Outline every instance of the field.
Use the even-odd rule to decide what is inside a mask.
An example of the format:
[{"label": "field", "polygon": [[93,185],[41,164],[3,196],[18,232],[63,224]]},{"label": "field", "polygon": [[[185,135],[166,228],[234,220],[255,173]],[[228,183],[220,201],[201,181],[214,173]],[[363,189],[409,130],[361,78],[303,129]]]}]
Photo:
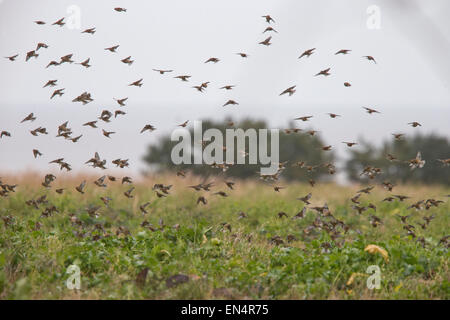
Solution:
[{"label": "field", "polygon": [[[194,177],[157,176],[134,182],[133,199],[123,195],[132,185],[107,181],[108,188],[100,188],[91,183],[99,177],[58,177],[49,190],[40,186],[43,176],[31,174],[17,177],[1,176],[4,184],[19,184],[15,191],[0,199],[0,299],[450,299],[450,280],[448,242],[439,240],[449,234],[450,216],[449,187],[398,186],[390,193],[377,184],[370,194],[362,194],[359,200],[363,206],[373,202],[377,208],[358,214],[350,200],[363,186],[344,187],[333,184],[318,184],[314,187],[303,184],[278,183],[286,188],[276,193],[271,186],[261,181],[235,181],[234,190],[230,190],[222,181],[216,179],[211,191],[197,192],[187,186],[203,182]],[[344,222],[350,228],[333,239],[324,226],[310,227],[316,221],[331,221],[330,216],[319,214],[313,206],[323,206],[326,201],[334,218]],[[81,289],[69,290],[65,282],[71,275],[66,271],[70,265],[78,265],[81,273]],[[380,289],[367,289],[367,268],[372,265],[380,266]],[[428,197],[445,201],[426,210],[406,209],[414,202]],[[152,188],[155,183],[172,184],[168,197],[158,198]],[[295,199],[309,193],[313,194],[304,218],[292,219],[303,208],[304,202]],[[392,194],[409,195],[410,199],[387,202],[382,200]],[[24,203],[45,194],[48,202],[35,206]],[[372,243],[386,250],[387,255],[363,250]],[[85,194],[81,195],[74,189],[84,178],[87,182]],[[424,230],[418,223],[425,223],[423,216],[436,215]],[[373,228],[370,217],[374,213],[382,223]],[[414,225],[415,239],[403,227],[409,224]],[[206,205],[195,203],[201,194],[209,201]],[[144,209],[149,212],[144,215],[138,207],[148,201],[152,202]],[[108,208],[100,199],[101,195],[111,197]],[[59,187],[67,188],[62,195],[54,192]],[[405,224],[398,215],[410,215]],[[212,195],[218,191],[225,191],[228,196]],[[88,208],[101,207],[94,213]],[[44,209],[56,206],[57,211]],[[288,217],[279,214],[284,211]]]}]

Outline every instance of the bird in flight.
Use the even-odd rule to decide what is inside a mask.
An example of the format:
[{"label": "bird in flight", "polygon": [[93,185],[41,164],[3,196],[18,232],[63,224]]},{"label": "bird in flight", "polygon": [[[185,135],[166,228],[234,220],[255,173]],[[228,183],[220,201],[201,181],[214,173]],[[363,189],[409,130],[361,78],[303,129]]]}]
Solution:
[{"label": "bird in flight", "polygon": [[144,126],[140,132],[141,133],[146,132],[144,131],[149,131],[151,132],[157,129],[152,125],[148,124]]},{"label": "bird in flight", "polygon": [[47,83],[42,87],[44,88],[48,86],[53,87],[57,85],[57,80],[48,80]]},{"label": "bird in flight", "polygon": [[414,121],[415,122],[407,123],[413,127],[417,127],[422,125],[418,122]]},{"label": "bird in flight", "polygon": [[82,33],[94,34],[96,32],[96,28],[94,26],[93,28],[89,28],[81,32]]},{"label": "bird in flight", "polygon": [[15,61],[18,56],[18,54],[17,54],[7,57],[4,58],[11,60],[9,61]]},{"label": "bird in flight", "polygon": [[34,115],[34,113],[30,113],[28,116],[23,119],[20,123],[27,122],[25,121],[30,121],[32,122],[37,119],[36,118]]},{"label": "bird in flight", "polygon": [[366,107],[362,107],[367,111],[367,113],[371,114],[374,113],[380,113],[380,112],[374,109]]},{"label": "bird in flight", "polygon": [[363,56],[363,58],[368,59],[366,60],[372,61],[376,64],[377,63],[373,56]]},{"label": "bird in flight", "polygon": [[143,79],[142,78],[138,80],[134,82],[133,81],[130,85],[129,83],[129,86],[135,86],[140,87],[144,84],[142,83]]},{"label": "bird in flight", "polygon": [[157,69],[153,69],[153,71],[155,71],[161,74],[162,75],[165,73],[173,72],[173,70],[165,70]]},{"label": "bird in flight", "polygon": [[120,99],[115,99],[114,97],[114,100],[121,106],[126,106],[125,103],[126,100],[128,100],[128,97]]},{"label": "bird in flight", "polygon": [[113,9],[116,11],[119,12],[125,12],[128,10],[125,8],[117,7]]},{"label": "bird in flight", "polygon": [[267,38],[263,41],[262,41],[258,43],[266,46],[270,46],[271,44],[271,42],[270,42],[272,38],[270,35],[268,38]]},{"label": "bird in flight", "polygon": [[247,58],[249,55],[245,53],[241,53],[243,52],[239,53],[236,53],[236,54],[241,56],[243,58]]},{"label": "bird in flight", "polygon": [[336,55],[341,54],[345,54],[343,55],[349,54],[350,50],[351,51],[353,50],[346,49],[342,49],[338,51],[334,54]]},{"label": "bird in flight", "polygon": [[91,65],[89,65],[90,58],[87,58],[87,59],[81,62],[82,63],[77,63],[87,68],[91,67]]},{"label": "bird in flight", "polygon": [[238,105],[240,104],[235,101],[230,99],[231,100],[229,100],[222,106],[224,107],[228,105]]},{"label": "bird in flight", "polygon": [[203,63],[207,63],[211,62],[216,63],[220,61],[221,60],[215,57],[212,57],[208,59]]},{"label": "bird in flight", "polygon": [[316,49],[317,48],[310,48],[312,49],[308,49],[303,52],[298,58],[299,59],[305,56],[308,57],[313,54]]},{"label": "bird in flight", "polygon": [[62,18],[58,20],[51,25],[57,25],[61,27],[64,25],[65,25],[64,19],[66,18]]},{"label": "bird in flight", "polygon": [[125,58],[120,61],[126,64],[131,65],[134,61],[135,60],[131,60],[131,56],[129,56]]},{"label": "bird in flight", "polygon": [[329,72],[331,68],[327,68],[327,69],[322,70],[315,75],[316,76],[322,75],[327,76],[331,75],[330,74]]},{"label": "bird in flight", "polygon": [[226,85],[222,87],[219,89],[232,90],[233,87],[235,87],[235,85]]},{"label": "bird in flight", "polygon": [[304,117],[300,117],[293,119],[296,120],[307,121],[314,116],[302,116]]},{"label": "bird in flight", "polygon": [[107,50],[111,52],[115,53],[117,49],[118,49],[120,45],[117,45],[107,48],[104,49]]},{"label": "bird in flight", "polygon": [[349,147],[351,147],[358,144],[355,142],[341,142],[347,145]]},{"label": "bird in flight", "polygon": [[261,17],[265,18],[266,22],[270,24],[272,22],[276,23],[275,22],[274,19],[269,15],[265,15]]},{"label": "bird in flight", "polygon": [[27,61],[33,57],[37,58],[40,55],[36,53],[35,50],[33,50],[28,52],[27,52],[25,61]]},{"label": "bird in flight", "polygon": [[191,76],[189,75],[180,75],[173,78],[180,79],[182,81],[187,82],[188,80]]},{"label": "bird in flight", "polygon": [[276,31],[273,27],[269,26],[262,32],[264,33],[272,31],[273,32],[278,33],[278,31]]},{"label": "bird in flight", "polygon": [[296,91],[296,85],[292,86],[286,89],[278,95],[280,96],[285,94],[289,94],[289,96],[292,96]]}]

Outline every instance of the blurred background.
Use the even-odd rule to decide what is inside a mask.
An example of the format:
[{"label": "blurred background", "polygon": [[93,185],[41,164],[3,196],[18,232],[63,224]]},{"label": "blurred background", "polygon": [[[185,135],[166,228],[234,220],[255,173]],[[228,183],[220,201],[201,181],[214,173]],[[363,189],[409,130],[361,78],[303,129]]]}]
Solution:
[{"label": "blurred background", "polygon": [[[0,129],[10,132],[12,136],[0,138],[0,173],[19,173],[29,170],[49,171],[55,169],[47,162],[62,157],[71,164],[74,172],[93,170],[84,164],[97,150],[103,159],[129,159],[128,173],[136,175],[153,170],[167,169],[168,136],[181,122],[207,119],[217,126],[224,125],[226,119],[252,127],[255,120],[259,127],[286,129],[294,126],[305,130],[314,129],[320,132],[313,138],[298,134],[282,135],[281,143],[289,141],[297,147],[281,149],[280,160],[298,161],[304,160],[313,166],[333,159],[338,171],[332,178],[341,183],[358,180],[361,165],[376,164],[390,172],[393,179],[422,181],[428,183],[450,183],[449,170],[443,171],[436,159],[450,157],[450,22],[448,18],[450,2],[445,0],[312,1],[284,0],[213,1],[209,0],[133,1],[48,1],[2,0],[0,4],[0,56],[20,55],[16,61],[0,60]],[[383,158],[388,151],[405,160],[414,157],[419,149],[427,163],[421,173],[397,172]],[[107,123],[98,121],[99,130],[83,127],[83,123],[95,120],[104,109],[113,112],[119,108],[127,113]],[[90,58],[91,67],[87,69],[75,63],[46,68],[47,63],[71,52],[76,63]],[[57,126],[68,120],[74,136],[83,135],[77,144],[57,137]],[[50,47],[38,51],[39,57],[25,62],[25,53],[35,49],[38,42],[45,42]],[[85,91],[90,92],[94,101],[84,106],[71,100]],[[276,22],[270,25],[279,32],[263,32],[268,25],[262,15],[270,14]],[[33,137],[29,131],[40,126],[47,127],[48,135]],[[297,92],[292,96],[279,96],[280,91],[297,84]],[[333,145],[333,152],[325,156],[316,150],[319,145]],[[206,93],[201,93],[191,87],[210,80]],[[235,170],[229,173],[247,178],[256,171]],[[331,77],[313,77],[318,71],[331,67]],[[157,131],[138,134],[145,124],[155,125]],[[32,111],[38,119],[31,123],[19,122]],[[65,88],[65,95],[49,99],[55,88]],[[309,58],[297,59],[308,48],[318,48]],[[58,87],[42,88],[49,79],[58,79]],[[291,122],[295,117],[313,115],[309,122]],[[142,88],[129,87],[128,83],[144,78]],[[363,111],[364,106],[379,110],[381,114],[369,115]],[[65,16],[67,25],[60,27],[50,24]],[[404,141],[394,141],[391,133],[405,133]],[[257,44],[272,35],[272,45],[268,47]],[[239,106],[221,107],[229,99],[237,100]],[[121,108],[113,98],[126,98],[127,106]],[[283,176],[292,179],[303,179],[292,170]],[[135,62],[130,66],[119,61],[129,55]],[[188,83],[172,77],[186,74],[191,76]],[[103,136],[101,129],[117,132],[109,139]],[[164,75],[154,72],[153,68],[175,70]],[[80,33],[91,26],[97,28],[94,35]],[[334,55],[339,49],[352,49],[349,55]],[[114,45],[121,45],[115,54],[103,49]],[[354,141],[360,144],[350,149],[341,141]],[[39,149],[44,155],[34,160],[32,149]],[[204,63],[210,57],[220,58],[218,64]],[[362,59],[365,54],[373,56],[378,64]],[[407,124],[416,120],[423,125],[415,129]],[[237,86],[231,91],[218,89],[229,84]],[[126,7],[127,13],[114,12],[114,7]],[[332,120],[327,112],[335,113],[343,116]],[[237,52],[246,52],[250,57],[241,59]],[[36,25],[35,20],[45,20],[46,25]],[[343,82],[350,82],[352,87],[344,87]]]}]

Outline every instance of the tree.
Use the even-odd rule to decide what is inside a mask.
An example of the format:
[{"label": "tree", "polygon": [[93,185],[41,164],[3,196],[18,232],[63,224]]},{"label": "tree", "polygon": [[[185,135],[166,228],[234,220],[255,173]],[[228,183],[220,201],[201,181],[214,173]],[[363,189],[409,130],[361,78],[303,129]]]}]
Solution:
[{"label": "tree", "polygon": [[[279,156],[280,162],[288,161],[282,175],[286,179],[290,180],[311,179],[318,179],[328,176],[327,168],[318,166],[334,160],[334,156],[332,151],[322,151],[321,148],[324,144],[318,135],[311,136],[303,132],[294,133],[290,132],[280,131],[279,136]],[[171,137],[168,135],[160,139],[157,144],[150,145],[143,160],[149,165],[149,169],[153,171],[159,172],[181,170],[189,171],[195,174],[205,176],[216,174],[219,170],[205,164],[199,165],[188,164],[174,165],[171,159],[171,153],[173,148],[179,141],[171,141]],[[265,121],[258,121],[246,119],[239,123],[235,123],[234,127],[227,126],[231,119],[227,119],[223,122],[217,122],[209,120],[202,121],[202,131],[212,128],[220,130],[225,138],[225,129],[235,129],[240,128],[246,130],[251,128],[258,129],[268,129]],[[246,164],[244,165],[234,165],[224,172],[226,176],[244,178],[255,177],[259,174],[261,165],[254,165]],[[304,168],[295,167],[291,166],[298,161],[304,161],[309,165],[319,167],[310,173]],[[235,156],[239,152],[235,142]],[[245,151],[250,151],[246,142]],[[193,131],[192,127],[189,131],[193,138]],[[289,128],[293,128],[293,123],[289,123]],[[270,152],[270,138],[268,149]],[[224,137],[224,146],[226,145]]]},{"label": "tree", "polygon": [[[349,179],[353,181],[367,181],[367,177],[360,175],[364,167],[369,165],[375,167],[380,168],[382,173],[374,179],[378,181],[400,182],[404,183],[408,182],[432,184],[441,184],[450,185],[450,167],[443,166],[437,159],[445,159],[449,157],[450,153],[450,143],[447,138],[433,134],[427,135],[421,135],[419,134],[412,137],[407,137],[400,140],[393,139],[388,141],[384,141],[381,147],[377,148],[366,142],[361,142],[362,150],[351,150],[351,159],[346,163],[346,167]],[[415,158],[420,150],[422,159],[426,161],[424,167],[419,169],[411,170],[407,161]],[[399,160],[390,161],[385,157],[390,154]]]}]

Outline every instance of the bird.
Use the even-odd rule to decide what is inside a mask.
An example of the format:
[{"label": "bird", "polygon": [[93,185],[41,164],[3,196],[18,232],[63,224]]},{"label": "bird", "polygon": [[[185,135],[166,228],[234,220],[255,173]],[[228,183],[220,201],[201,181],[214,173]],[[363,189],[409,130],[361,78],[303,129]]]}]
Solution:
[{"label": "bird", "polygon": [[111,52],[115,53],[117,49],[118,49],[120,45],[116,45],[108,48],[103,49],[106,50],[107,50]]},{"label": "bird", "polygon": [[135,60],[131,60],[131,56],[129,56],[125,58],[120,61],[125,64],[132,65],[134,61]]},{"label": "bird", "polygon": [[157,129],[153,126],[149,124],[148,124],[144,126],[140,132],[141,133],[145,132],[146,131],[150,131],[150,132],[155,130]]},{"label": "bird", "polygon": [[232,90],[235,85],[226,85],[224,86],[219,88],[219,89]]},{"label": "bird", "polygon": [[186,121],[176,126],[182,127],[186,127],[189,121],[190,120],[186,120]]},{"label": "bird", "polygon": [[344,82],[344,86],[347,87],[351,87],[351,84],[348,82]]},{"label": "bird", "polygon": [[141,204],[139,207],[140,210],[142,214],[146,214],[148,213],[146,209],[146,207],[150,205],[151,203],[152,202],[148,202]]},{"label": "bird", "polygon": [[305,56],[308,57],[312,55],[316,49],[317,48],[310,48],[312,49],[308,49],[303,52],[298,58],[299,59]]},{"label": "bird", "polygon": [[3,136],[10,137],[11,137],[11,133],[7,131],[4,131],[4,130],[0,132],[0,138],[3,138]]},{"label": "bird", "polygon": [[293,86],[292,86],[286,89],[279,94],[279,96],[286,94],[289,94],[287,95],[292,96],[296,91],[296,85],[295,85]]},{"label": "bird", "polygon": [[32,150],[34,158],[37,158],[38,156],[42,156],[42,154],[39,150],[35,149]]},{"label": "bird", "polygon": [[82,33],[94,34],[96,32],[95,28],[96,29],[94,26],[93,28],[89,28],[81,32]]},{"label": "bird", "polygon": [[30,121],[32,122],[37,119],[36,118],[34,115],[34,113],[31,113],[23,119],[20,123],[27,122],[25,121]]},{"label": "bird", "polygon": [[89,121],[91,122],[84,123],[83,126],[89,126],[93,128],[97,128],[97,127],[96,125],[97,121]]},{"label": "bird", "polygon": [[343,55],[349,54],[350,50],[351,51],[353,50],[346,49],[342,49],[338,51],[334,54],[336,55],[341,54],[345,54]]},{"label": "bird", "polygon": [[241,52],[237,53],[236,54],[241,56],[243,58],[247,58],[250,56],[246,53]]},{"label": "bird", "polygon": [[127,12],[127,9],[125,8],[117,7],[113,9],[116,11],[119,12]]},{"label": "bird", "polygon": [[48,86],[53,87],[57,85],[57,80],[48,80],[47,83],[42,87],[44,88]]},{"label": "bird", "polygon": [[40,55],[36,53],[35,50],[30,50],[32,51],[27,52],[25,61],[27,61],[33,57],[37,58]]},{"label": "bird", "polygon": [[212,57],[208,59],[203,63],[207,63],[211,62],[216,63],[220,61],[221,60],[215,57]]},{"label": "bird", "polygon": [[230,99],[231,100],[229,100],[222,106],[224,107],[228,105],[238,105],[240,104],[235,101]]},{"label": "bird", "polygon": [[10,56],[4,58],[11,60],[9,61],[15,61],[16,59],[19,55],[20,54],[17,54]]},{"label": "bird", "polygon": [[127,96],[126,98],[118,99],[114,98],[115,101],[121,106],[126,106],[125,103],[126,100],[127,102],[128,98]]},{"label": "bird", "polygon": [[309,119],[313,117],[314,116],[304,116],[296,118],[293,120],[299,120],[304,121],[304,122],[309,120]]},{"label": "bird", "polygon": [[392,133],[392,134],[396,140],[401,140],[401,138],[405,135],[402,133]]},{"label": "bird", "polygon": [[349,147],[351,147],[358,144],[355,142],[341,142],[347,145]]},{"label": "bird", "polygon": [[266,22],[270,24],[272,22],[276,23],[275,22],[274,19],[269,15],[265,15],[261,17],[265,18]]},{"label": "bird", "polygon": [[84,192],[85,194],[84,189],[86,185],[86,180],[84,180],[80,185],[75,188],[76,190],[77,191],[82,194],[84,194]]},{"label": "bird", "polygon": [[91,67],[91,65],[89,65],[90,58],[87,58],[87,59],[80,63],[77,63],[87,68]]},{"label": "bird", "polygon": [[48,48],[48,45],[44,43],[40,43],[42,42],[38,43],[36,48],[35,51],[37,51],[42,48]]},{"label": "bird", "polygon": [[370,114],[375,113],[380,113],[380,112],[374,109],[366,107],[362,107],[366,110],[366,112]]},{"label": "bird", "polygon": [[135,86],[140,87],[144,84],[142,83],[143,79],[142,78],[138,80],[134,82],[133,81],[130,85],[129,83],[129,86]]},{"label": "bird", "polygon": [[376,64],[377,63],[375,59],[374,60],[373,56],[363,56],[363,58],[368,59],[366,60],[372,61]]},{"label": "bird", "polygon": [[415,127],[422,126],[419,122],[414,121],[414,122],[407,123],[410,125],[415,128]]},{"label": "bird", "polygon": [[153,69],[153,71],[155,71],[161,74],[162,75],[165,73],[173,72],[173,70],[165,70],[157,69]]},{"label": "bird", "polygon": [[60,63],[56,61],[52,60],[53,61],[50,61],[48,65],[45,67],[47,68],[51,66],[56,66],[60,65]]},{"label": "bird", "polygon": [[73,63],[74,61],[70,59],[73,57],[73,54],[68,54],[66,55],[61,57],[60,60],[59,64],[66,63]]},{"label": "bird", "polygon": [[331,75],[330,74],[329,72],[331,68],[327,68],[327,69],[322,70],[315,75],[316,76],[322,75],[327,76]]},{"label": "bird", "polygon": [[106,131],[103,129],[102,128],[103,135],[108,138],[110,138],[111,133],[112,134],[115,134],[115,132],[110,132]]},{"label": "bird", "polygon": [[273,27],[269,26],[262,32],[264,33],[272,31],[273,32],[278,33],[278,31],[276,31]]},{"label": "bird", "polygon": [[332,118],[340,117],[342,116],[337,114],[331,113],[326,113]]},{"label": "bird", "polygon": [[51,99],[57,95],[61,97],[64,94],[63,90],[64,92],[65,88],[60,88],[62,89],[56,89],[52,94],[50,98]]},{"label": "bird", "polygon": [[272,38],[272,36],[270,36],[264,40],[258,43],[266,46],[269,46],[273,43],[270,42]]},{"label": "bird", "polygon": [[297,200],[301,200],[303,202],[308,205],[310,204],[309,200],[311,199],[312,195],[312,193],[308,193],[307,195],[303,197],[297,198]]},{"label": "bird", "polygon": [[180,76],[176,76],[173,78],[180,79],[182,81],[187,82],[188,80],[191,76],[189,75],[178,75]]},{"label": "bird", "polygon": [[58,20],[51,25],[57,25],[61,27],[64,25],[65,25],[64,19],[66,18],[62,18]]},{"label": "bird", "polygon": [[422,168],[425,164],[425,160],[422,160],[421,156],[421,152],[419,151],[414,159],[409,160],[408,159],[407,164],[408,162],[411,169],[412,170],[413,170],[417,168]]},{"label": "bird", "polygon": [[33,22],[37,24],[39,25],[43,25],[47,23],[41,20],[37,20]]}]

